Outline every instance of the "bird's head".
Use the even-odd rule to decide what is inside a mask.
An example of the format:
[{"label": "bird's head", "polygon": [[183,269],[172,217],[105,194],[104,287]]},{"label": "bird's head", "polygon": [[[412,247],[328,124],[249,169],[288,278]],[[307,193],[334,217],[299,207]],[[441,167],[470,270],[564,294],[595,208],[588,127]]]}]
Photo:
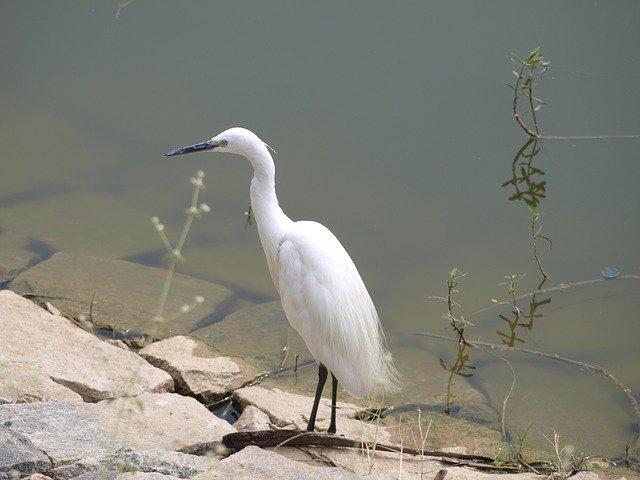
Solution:
[{"label": "bird's head", "polygon": [[261,140],[252,131],[239,127],[234,127],[222,132],[209,140],[176,149],[164,154],[164,156],[172,156],[203,151],[211,151],[238,154],[247,157],[252,157],[255,153],[266,148],[266,144]]}]

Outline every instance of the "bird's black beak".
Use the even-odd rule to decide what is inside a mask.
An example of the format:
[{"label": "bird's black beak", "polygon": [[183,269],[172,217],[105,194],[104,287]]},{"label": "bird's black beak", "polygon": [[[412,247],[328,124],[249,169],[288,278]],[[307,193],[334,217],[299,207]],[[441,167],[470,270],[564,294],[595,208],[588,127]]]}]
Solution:
[{"label": "bird's black beak", "polygon": [[179,155],[196,152],[203,151],[211,150],[218,146],[217,144],[211,140],[208,140],[203,142],[179,148],[171,151],[164,154],[165,157]]}]

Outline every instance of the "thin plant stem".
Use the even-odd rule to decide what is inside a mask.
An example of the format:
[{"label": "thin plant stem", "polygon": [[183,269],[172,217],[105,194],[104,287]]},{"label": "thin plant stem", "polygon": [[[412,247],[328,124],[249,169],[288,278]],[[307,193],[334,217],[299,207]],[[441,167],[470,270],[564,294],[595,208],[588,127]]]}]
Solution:
[{"label": "thin plant stem", "polygon": [[204,212],[210,211],[210,208],[205,204],[198,205],[198,201],[200,190],[205,189],[202,180],[205,172],[199,171],[195,177],[191,178],[191,182],[193,186],[193,191],[190,205],[186,212],[187,217],[177,241],[175,249],[173,248],[164,231],[164,227],[159,221],[157,217],[153,217],[152,221],[155,225],[165,249],[167,250],[171,257],[166,273],[156,311],[156,319],[162,319],[173,277],[178,262],[182,257],[181,252],[192,224],[194,218]]},{"label": "thin plant stem", "polygon": [[177,264],[177,260],[174,256],[170,262],[166,272],[164,281],[156,313],[157,317],[162,317],[168,296],[168,294],[171,284],[172,278]]},{"label": "thin plant stem", "polygon": [[[512,103],[512,112],[517,123],[520,127],[529,137],[537,139],[558,140],[610,140],[633,139],[640,139],[640,134],[616,135],[592,135],[572,136],[544,135],[540,133],[538,121],[536,115],[537,108],[533,102],[544,103],[533,96],[533,89],[534,81],[536,76],[541,77],[549,67],[549,63],[544,61],[542,53],[538,47],[532,51],[527,59],[523,60],[514,55],[512,58],[513,61],[520,64],[520,70],[515,72],[517,79],[514,86],[509,85],[514,91],[514,95]],[[528,99],[534,126],[534,131],[524,122],[518,111],[518,102],[521,90],[525,90],[524,94]],[[525,72],[529,72],[528,73],[525,80]]]},{"label": "thin plant stem", "polygon": [[192,201],[182,230],[177,242],[176,247],[177,251],[181,251],[183,247],[187,237],[190,228],[196,213],[192,213],[197,210],[197,205],[200,189],[195,185],[192,196]]}]

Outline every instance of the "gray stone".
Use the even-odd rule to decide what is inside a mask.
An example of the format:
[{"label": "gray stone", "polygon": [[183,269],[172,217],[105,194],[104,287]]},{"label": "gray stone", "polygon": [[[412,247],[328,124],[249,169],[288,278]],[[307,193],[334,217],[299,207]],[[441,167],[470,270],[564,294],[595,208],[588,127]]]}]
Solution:
[{"label": "gray stone", "polygon": [[98,423],[99,409],[96,404],[44,402],[42,403],[0,405],[0,422],[10,426],[11,430],[29,439],[35,447],[45,452],[55,467],[65,463],[70,463],[84,457],[94,457],[103,455],[105,451],[113,451],[120,445],[115,441],[114,433],[100,427]]},{"label": "gray stone", "polygon": [[0,472],[8,473],[14,470],[20,473],[21,477],[31,473],[42,472],[48,472],[52,466],[51,462],[44,452],[36,447],[29,439],[19,434],[4,426],[0,425]]},{"label": "gray stone", "polygon": [[[117,478],[118,472],[114,470],[95,470],[73,477],[72,476],[72,480],[114,480]],[[61,476],[63,477],[57,476],[55,480],[66,480],[67,477]]]},{"label": "gray stone", "polygon": [[173,378],[177,392],[193,396],[205,403],[211,403],[227,395],[235,389],[240,387],[246,382],[256,377],[258,370],[240,358],[232,358],[220,356],[214,349],[201,340],[193,337],[181,336],[176,336],[152,344],[142,349],[139,354],[153,365],[169,373]]},{"label": "gray stone", "polygon": [[[257,386],[253,386],[236,390],[233,395],[242,408],[253,405],[268,415],[272,423],[278,427],[299,428],[303,430],[306,426],[306,417],[310,413],[314,398],[287,392],[277,389],[270,389]],[[373,423],[369,423],[354,419],[355,413],[363,409],[355,405],[343,402],[337,402],[337,425],[338,433],[352,438],[381,443],[388,443],[390,436],[385,430],[380,429]],[[330,418],[330,405],[328,399],[322,399],[319,406],[316,427],[323,429],[328,429]]]},{"label": "gray stone", "polygon": [[[142,449],[178,450],[184,452],[199,452],[216,447],[223,435],[236,431],[231,425],[215,416],[193,398],[168,394],[143,394],[137,397],[103,401],[97,404],[48,402],[28,404],[12,404],[0,405],[0,423],[9,422],[11,430],[25,437],[50,458],[55,468],[64,465],[65,478],[70,478],[98,468],[98,459],[105,457],[125,446]],[[78,468],[69,466],[83,459]]]},{"label": "gray stone", "polygon": [[141,450],[129,448],[122,448],[113,454],[99,458],[82,459],[74,464],[60,467],[53,471],[57,480],[65,480],[70,478],[87,480],[105,478],[128,478],[124,472],[144,473],[148,475],[163,475],[175,478],[188,478],[216,467],[219,463],[218,459],[202,456],[198,456],[163,450]]},{"label": "gray stone", "polygon": [[[162,323],[150,321],[156,313],[157,303],[165,277],[165,270],[144,266],[127,261],[106,259],[60,252],[26,271],[12,281],[9,288],[19,293],[32,293],[56,297],[49,300],[66,315],[75,319],[79,314],[89,316],[90,302],[94,300],[91,317],[95,326],[112,328],[118,331],[132,330],[156,336],[170,336],[189,332],[206,317],[211,315],[231,298],[231,291],[223,286],[180,274],[174,274],[165,312],[165,318],[177,318]],[[186,313],[180,314],[181,305],[194,303],[195,296],[203,296],[204,303],[196,306]]]},{"label": "gray stone", "polygon": [[122,473],[117,476],[117,480],[178,480],[185,477],[178,477],[170,475],[164,475],[159,473],[151,472],[125,472],[127,473]]},{"label": "gray stone", "polygon": [[177,452],[162,450],[136,450],[127,448],[116,453],[116,457],[125,464],[128,469],[136,469],[148,473],[155,473],[165,475],[171,475],[180,478],[189,478],[195,475],[218,467],[220,460],[210,457],[193,455]]},{"label": "gray stone", "polygon": [[[53,381],[77,393],[86,401],[93,402],[114,396],[135,395],[148,391],[161,392],[173,390],[173,381],[167,373],[150,365],[133,352],[128,352],[103,342],[91,334],[79,328],[66,318],[54,315],[15,293],[6,290],[0,292],[0,329],[3,333],[3,344],[0,350],[0,364],[13,370],[25,368],[47,376]],[[29,395],[29,385],[22,384],[20,388],[21,394]],[[34,381],[33,393],[41,390],[43,383]],[[0,392],[0,398],[10,394]]]}]

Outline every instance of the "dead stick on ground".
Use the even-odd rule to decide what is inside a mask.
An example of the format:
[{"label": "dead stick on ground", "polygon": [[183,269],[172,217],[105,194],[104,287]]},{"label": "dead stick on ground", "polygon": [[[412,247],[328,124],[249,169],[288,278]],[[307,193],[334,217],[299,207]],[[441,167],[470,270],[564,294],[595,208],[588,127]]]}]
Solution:
[{"label": "dead stick on ground", "polygon": [[[308,432],[301,432],[293,430],[261,430],[263,431],[241,432],[228,434],[223,437],[222,442],[230,450],[237,451],[249,445],[261,447],[296,446],[316,446],[350,448],[361,448],[366,445],[370,449],[379,451],[399,453],[401,449],[392,445],[378,444],[372,444],[344,437]],[[494,459],[485,456],[453,453],[440,451],[424,451],[404,447],[401,452],[413,455],[421,455],[433,457],[439,457],[493,463]]]}]

